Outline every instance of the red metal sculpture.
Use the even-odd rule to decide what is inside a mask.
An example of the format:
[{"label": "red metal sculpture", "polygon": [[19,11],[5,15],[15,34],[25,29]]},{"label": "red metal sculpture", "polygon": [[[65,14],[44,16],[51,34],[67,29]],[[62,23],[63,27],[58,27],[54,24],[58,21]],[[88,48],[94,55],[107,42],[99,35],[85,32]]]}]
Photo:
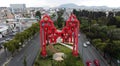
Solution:
[{"label": "red metal sculpture", "polygon": [[41,49],[41,55],[44,57],[48,56],[47,55],[46,49],[46,45],[47,43],[51,44],[55,44],[57,40],[58,37],[61,37],[62,39],[63,44],[65,42],[72,42],[73,44],[73,48],[72,53],[74,56],[78,56],[78,38],[79,26],[79,22],[74,14],[71,14],[71,15],[67,21],[66,20],[66,25],[61,31],[56,29],[53,23],[53,22],[48,15],[44,15],[40,22],[40,35],[41,45],[42,49],[41,47],[42,51]]}]

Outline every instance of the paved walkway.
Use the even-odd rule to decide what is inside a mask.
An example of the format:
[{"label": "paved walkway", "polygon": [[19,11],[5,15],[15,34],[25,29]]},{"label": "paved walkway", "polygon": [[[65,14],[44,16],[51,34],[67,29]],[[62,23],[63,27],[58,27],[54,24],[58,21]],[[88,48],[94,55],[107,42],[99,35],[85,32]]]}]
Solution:
[{"label": "paved walkway", "polygon": [[1,50],[0,48],[0,53],[1,55],[4,51],[3,47]]},{"label": "paved walkway", "polygon": [[11,53],[7,51],[6,50],[6,53],[4,49],[1,49],[0,52],[0,66],[4,66],[2,65],[10,58],[11,54]]},{"label": "paved walkway", "polygon": [[73,47],[63,43],[59,43],[62,45],[67,47],[71,49],[73,49]]}]

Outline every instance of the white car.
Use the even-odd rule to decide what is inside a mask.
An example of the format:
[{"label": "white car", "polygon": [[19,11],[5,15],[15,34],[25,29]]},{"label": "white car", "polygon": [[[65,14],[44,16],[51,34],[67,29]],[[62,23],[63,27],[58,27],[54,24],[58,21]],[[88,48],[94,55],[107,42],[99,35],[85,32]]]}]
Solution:
[{"label": "white car", "polygon": [[85,43],[88,45],[90,45],[90,42],[88,41]]},{"label": "white car", "polygon": [[82,46],[87,47],[87,44],[85,43],[82,44],[84,45]]}]

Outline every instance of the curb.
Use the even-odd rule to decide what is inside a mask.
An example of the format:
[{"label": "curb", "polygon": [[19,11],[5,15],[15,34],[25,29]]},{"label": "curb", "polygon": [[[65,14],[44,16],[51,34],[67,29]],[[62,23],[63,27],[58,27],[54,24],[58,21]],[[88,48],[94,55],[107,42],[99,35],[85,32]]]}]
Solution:
[{"label": "curb", "polygon": [[104,62],[105,63],[109,66],[109,65],[105,59],[104,60],[103,55],[102,57],[99,51],[98,52],[94,46],[92,46],[93,50],[94,48],[96,52],[97,51],[97,54],[100,55],[100,57]]},{"label": "curb", "polygon": [[62,45],[67,47],[71,49],[73,49],[73,47],[63,43],[59,43]]},{"label": "curb", "polygon": [[8,64],[12,58],[11,56],[9,59],[6,60],[8,61],[4,62],[2,66],[6,66],[6,64]]}]

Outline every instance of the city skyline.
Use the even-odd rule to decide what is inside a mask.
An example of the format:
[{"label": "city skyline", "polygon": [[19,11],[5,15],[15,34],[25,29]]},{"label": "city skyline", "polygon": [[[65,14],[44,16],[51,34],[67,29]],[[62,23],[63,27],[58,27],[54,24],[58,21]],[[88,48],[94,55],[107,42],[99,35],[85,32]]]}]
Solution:
[{"label": "city skyline", "polygon": [[25,1],[21,0],[20,1],[14,0],[3,0],[5,1],[2,0],[0,6],[1,7],[9,7],[11,3],[12,4],[26,4],[27,7],[56,7],[63,4],[69,3],[73,3],[80,6],[82,5],[89,6],[101,6],[114,7],[120,7],[120,3],[119,5],[120,1],[120,0],[115,0],[117,1],[111,0],[98,0],[100,1],[96,0],[75,0],[77,1],[73,0],[51,0],[53,1],[49,0],[33,0],[35,1],[31,0],[23,0]]}]

